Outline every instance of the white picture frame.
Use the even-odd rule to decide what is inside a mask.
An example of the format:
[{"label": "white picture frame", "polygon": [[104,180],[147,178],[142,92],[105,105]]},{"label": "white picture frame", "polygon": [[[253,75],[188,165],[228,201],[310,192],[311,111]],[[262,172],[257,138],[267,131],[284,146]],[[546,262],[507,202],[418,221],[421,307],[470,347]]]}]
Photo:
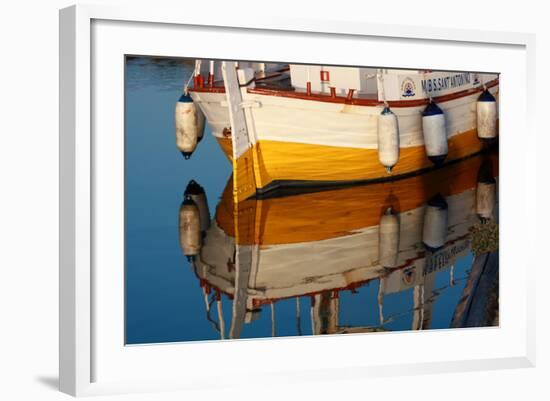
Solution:
[{"label": "white picture frame", "polygon": [[[358,379],[380,375],[472,370],[535,366],[534,313],[534,229],[537,208],[528,202],[535,195],[536,176],[528,172],[529,147],[519,143],[536,144],[536,134],[531,123],[534,119],[534,35],[527,34],[446,29],[285,18],[226,18],[213,12],[203,15],[149,7],[115,8],[103,5],[77,5],[60,11],[60,390],[73,395],[83,395],[212,387],[212,376],[201,370],[200,357],[206,354],[223,356],[236,375],[245,372],[259,382],[327,379],[345,377]],[[118,190],[122,157],[120,143],[123,89],[119,82],[123,67],[121,54],[145,54],[169,56],[206,57],[212,52],[218,58],[274,60],[281,59],[304,62],[342,63],[344,55],[350,65],[365,65],[364,56],[345,49],[329,54],[313,53],[323,39],[332,50],[336,42],[375,49],[388,48],[388,55],[379,50],[373,64],[390,67],[428,67],[436,69],[454,69],[501,72],[501,262],[501,327],[497,329],[451,330],[411,333],[316,337],[303,339],[246,340],[132,347],[125,347],[120,331],[123,326],[123,285],[120,262],[121,227],[106,231],[105,221],[120,223],[122,193]],[[187,29],[187,34],[200,35],[213,44],[218,33],[230,38],[221,46],[203,46],[186,53],[177,47],[173,35]],[[313,45],[299,49],[286,46],[252,49],[254,35],[269,43],[289,41]],[[338,355],[343,346],[352,349],[371,349],[368,362]],[[243,356],[261,355],[271,359],[269,365],[246,367]],[[423,60],[415,59],[415,52],[422,48],[439,49],[439,58],[427,55]],[[230,374],[216,378],[216,386],[233,386],[236,378]],[[176,374],[169,373],[183,354],[190,363]],[[467,50],[478,57],[450,61],[447,54],[462,54]],[[113,140],[95,138],[94,133],[114,128]],[[400,353],[399,343],[412,343],[419,352]],[[383,349],[391,343],[396,345],[392,355],[377,354],[373,349]],[[287,355],[305,355],[287,371]],[[521,270],[510,286],[510,269],[512,265]],[[97,102],[107,90],[112,92],[109,101]],[[451,341],[457,348],[441,352],[443,345]],[[116,192],[107,204],[104,196],[114,187]],[[248,44],[233,49],[236,38]],[[428,348],[437,348],[440,355],[429,355]],[[107,272],[104,267],[111,262],[114,268]],[[117,69],[113,77],[103,72]],[[107,180],[105,171],[116,171]],[[511,132],[524,132],[520,139]],[[322,348],[324,358],[315,358]],[[475,348],[478,341],[487,346]],[[398,48],[402,57],[394,57]],[[100,244],[113,244],[107,249]]]}]

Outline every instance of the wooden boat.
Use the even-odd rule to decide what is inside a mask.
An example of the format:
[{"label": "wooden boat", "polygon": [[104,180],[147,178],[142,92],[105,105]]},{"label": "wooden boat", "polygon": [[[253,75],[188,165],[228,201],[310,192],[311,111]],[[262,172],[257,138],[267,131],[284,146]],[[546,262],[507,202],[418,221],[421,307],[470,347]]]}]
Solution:
[{"label": "wooden boat", "polygon": [[[419,308],[412,329],[429,327],[428,299],[433,286],[436,272],[451,268],[455,262],[470,253],[470,226],[494,217],[494,205],[487,205],[487,196],[479,196],[480,191],[487,195],[486,176],[497,176],[498,163],[495,155],[484,154],[433,171],[394,182],[387,182],[281,197],[234,202],[232,178],[228,183],[206,235],[200,252],[192,262],[205,296],[215,291],[218,302],[224,294],[232,300],[233,309],[230,338],[238,338],[243,324],[252,320],[262,305],[272,304],[284,299],[308,296],[318,308],[322,305],[337,309],[338,295],[341,291],[352,291],[374,280],[380,280],[379,297],[380,319],[383,323],[382,303],[385,295],[414,288],[415,305]],[[358,328],[346,328],[335,325],[330,330],[319,324],[316,330],[320,332],[358,332]],[[496,185],[493,179],[492,191],[496,194]],[[437,199],[443,199],[443,208]]]},{"label": "wooden boat", "polygon": [[[234,176],[233,195],[237,201],[284,186],[314,186],[389,180],[409,175],[473,155],[482,149],[484,140],[495,138],[498,130],[497,107],[499,82],[498,75],[473,73],[281,64],[220,62],[197,60],[193,76],[194,84],[180,100],[178,137],[201,137],[204,118],[226,155],[233,162]],[[190,139],[189,148],[181,149],[187,158],[197,142]],[[187,117],[193,129],[183,129]]]}]

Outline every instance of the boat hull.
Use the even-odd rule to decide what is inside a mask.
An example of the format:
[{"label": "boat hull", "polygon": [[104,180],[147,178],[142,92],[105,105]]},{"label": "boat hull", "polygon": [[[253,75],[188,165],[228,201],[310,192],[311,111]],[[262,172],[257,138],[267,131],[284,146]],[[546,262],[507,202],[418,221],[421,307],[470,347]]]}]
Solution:
[{"label": "boat hull", "polygon": [[[234,153],[227,104],[224,93],[194,92],[192,96],[202,109],[220,146],[233,165],[235,178],[235,199],[242,200],[257,194],[263,194],[276,187],[292,186],[341,185],[347,183],[392,180],[434,168],[426,153],[422,130],[422,112],[424,105],[401,103],[393,109],[398,118],[400,142],[400,158],[390,174],[379,160],[377,138],[377,118],[384,105],[365,105],[334,103],[327,101],[299,99],[282,96],[261,94],[243,89],[243,103],[246,107],[249,147]],[[438,104],[445,113],[448,142],[448,153],[445,159],[446,164],[474,155],[483,149],[484,143],[478,138],[476,126],[476,102],[480,91],[474,91]],[[489,88],[498,99],[498,81]],[[233,160],[235,153],[238,160]]]},{"label": "boat hull", "polygon": [[[383,181],[388,181],[419,173],[434,168],[433,164],[428,158],[423,146],[402,148],[399,162],[389,175],[378,159],[377,149],[363,149],[276,141],[260,140],[237,161],[238,169],[242,176],[241,182],[249,182],[254,179],[257,193],[264,194],[275,188],[290,186],[324,186]],[[483,145],[477,137],[476,129],[449,138],[449,152],[446,160],[447,164],[478,153],[483,149]],[[217,138],[220,145],[226,155],[231,159],[231,139]],[[254,160],[254,171],[247,171],[246,161]]]}]

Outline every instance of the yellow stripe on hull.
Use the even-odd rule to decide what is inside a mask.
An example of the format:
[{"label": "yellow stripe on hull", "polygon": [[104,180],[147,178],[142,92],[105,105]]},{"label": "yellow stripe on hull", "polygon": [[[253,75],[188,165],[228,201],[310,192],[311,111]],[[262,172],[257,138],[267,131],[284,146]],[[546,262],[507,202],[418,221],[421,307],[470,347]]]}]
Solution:
[{"label": "yellow stripe on hull", "polygon": [[[261,140],[243,154],[234,165],[234,173],[237,177],[234,195],[236,202],[255,194],[256,189],[264,188],[274,181],[307,181],[330,182],[363,181],[385,179],[414,172],[431,167],[432,163],[428,158],[423,146],[401,148],[399,161],[393,169],[392,174],[388,174],[378,159],[378,151],[374,149],[365,149],[263,140]],[[476,129],[449,138],[446,162],[460,159],[479,152],[482,148],[482,142],[478,139]],[[223,151],[231,161],[231,138],[217,138]],[[255,181],[255,189],[251,184]]]}]

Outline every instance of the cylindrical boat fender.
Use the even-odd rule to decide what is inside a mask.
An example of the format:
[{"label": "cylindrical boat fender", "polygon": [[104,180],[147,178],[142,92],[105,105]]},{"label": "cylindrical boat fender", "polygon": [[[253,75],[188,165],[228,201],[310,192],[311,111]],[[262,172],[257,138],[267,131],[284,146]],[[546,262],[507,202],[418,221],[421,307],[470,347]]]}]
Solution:
[{"label": "cylindrical boat fender", "polygon": [[391,208],[388,208],[382,216],[379,225],[379,262],[382,267],[392,268],[398,266],[399,239],[400,229],[400,223],[398,215],[394,213]]},{"label": "cylindrical boat fender", "polygon": [[392,169],[397,163],[399,159],[400,148],[398,119],[396,115],[391,111],[389,107],[385,107],[378,117],[378,125],[377,129],[378,141],[378,154],[379,160],[385,167],[389,175]]},{"label": "cylindrical boat fender", "polygon": [[478,137],[482,140],[491,140],[497,136],[497,103],[495,97],[486,88],[479,97],[476,104],[477,114],[477,131]]},{"label": "cylindrical boat fender", "polygon": [[175,109],[176,143],[178,148],[181,152],[185,159],[189,159],[196,148],[199,138],[202,138],[204,130],[205,119],[204,115],[198,106],[193,101],[191,97],[187,94],[182,94],[177,103]]},{"label": "cylindrical boat fender", "polygon": [[445,117],[444,113],[434,102],[430,101],[428,105],[422,113],[422,125],[423,135],[426,153],[429,159],[437,166],[442,165],[448,153],[448,141],[447,137]]},{"label": "cylindrical boat fender", "polygon": [[441,248],[445,244],[448,226],[448,204],[441,194],[438,194],[429,200],[425,208],[425,212],[424,216],[422,241],[427,249],[433,252]]},{"label": "cylindrical boat fender", "polygon": [[194,202],[197,206],[199,211],[201,232],[204,238],[206,232],[210,226],[210,214],[206,194],[203,187],[194,180],[191,180],[188,184],[184,192],[184,196],[189,196]]},{"label": "cylindrical boat fender", "polygon": [[190,196],[186,196],[180,207],[179,218],[180,244],[184,254],[189,261],[194,261],[196,257],[199,253],[202,246],[202,239],[200,227],[200,217],[199,210],[197,206]]}]

